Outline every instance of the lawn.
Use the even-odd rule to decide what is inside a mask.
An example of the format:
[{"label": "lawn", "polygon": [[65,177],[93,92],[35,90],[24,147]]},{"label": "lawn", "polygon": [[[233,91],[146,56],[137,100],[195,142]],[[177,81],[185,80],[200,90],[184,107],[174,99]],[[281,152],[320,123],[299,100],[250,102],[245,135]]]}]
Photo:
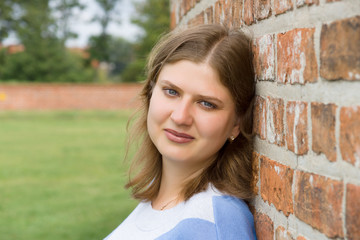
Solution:
[{"label": "lawn", "polygon": [[9,240],[58,240],[104,239],[132,210],[136,206],[136,202],[130,199],[129,192],[123,188],[126,178],[126,166],[122,161],[125,151],[126,124],[130,112],[40,112],[8,113],[0,112],[0,239]]}]

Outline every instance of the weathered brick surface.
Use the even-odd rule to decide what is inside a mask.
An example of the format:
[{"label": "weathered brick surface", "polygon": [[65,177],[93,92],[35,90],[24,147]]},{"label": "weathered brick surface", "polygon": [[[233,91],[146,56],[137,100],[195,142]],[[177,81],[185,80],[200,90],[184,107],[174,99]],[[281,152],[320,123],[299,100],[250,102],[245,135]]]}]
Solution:
[{"label": "weathered brick surface", "polygon": [[195,26],[199,25],[204,24],[204,12],[202,12],[200,13],[190,20],[188,23],[189,26]]},{"label": "weathered brick surface", "polygon": [[320,41],[320,63],[321,61],[320,72],[321,76],[329,80],[345,79],[346,80],[360,80],[360,30],[360,16],[337,21],[332,23],[323,25],[322,27]]},{"label": "weathered brick surface", "polygon": [[173,29],[175,28],[177,24],[176,17],[176,6],[173,6],[173,7],[170,13],[170,28]]},{"label": "weathered brick surface", "polygon": [[121,109],[132,108],[138,105],[136,97],[142,87],[140,84],[106,85],[93,85],[79,84],[75,85],[47,84],[38,84],[36,85],[0,85],[0,95],[7,96],[1,101],[0,99],[0,109],[5,110],[39,110],[74,109]]},{"label": "weathered brick surface", "polygon": [[244,8],[243,19],[245,24],[247,25],[251,25],[254,21],[254,0],[244,0]]},{"label": "weathered brick surface", "polygon": [[347,184],[346,205],[346,225],[347,239],[351,240],[360,239],[360,186],[359,186],[352,184]]},{"label": "weathered brick surface", "polygon": [[254,17],[258,20],[266,19],[267,18],[271,16],[271,1],[269,0],[254,0]]},{"label": "weathered brick surface", "polygon": [[292,0],[274,0],[274,9],[275,15],[277,15],[293,9],[293,5]]},{"label": "weathered brick surface", "polygon": [[260,156],[260,179],[261,183],[260,190],[262,198],[270,204],[272,203],[278,210],[283,212],[287,216],[291,213],[293,213],[292,188],[293,174],[293,170],[286,166],[278,163],[264,156]]},{"label": "weathered brick surface", "polygon": [[252,188],[255,194],[257,194],[259,190],[257,184],[259,180],[259,168],[260,154],[256,153],[258,152],[253,152],[252,159],[253,173],[253,177]]},{"label": "weathered brick surface", "polygon": [[276,229],[275,234],[275,240],[294,240],[294,238],[290,232],[286,230],[283,226],[280,226]]},{"label": "weathered brick surface", "polygon": [[340,111],[340,149],[343,160],[347,161],[357,167],[360,167],[360,110],[360,106],[355,107],[342,107]]},{"label": "weathered brick surface", "polygon": [[311,106],[312,133],[312,150],[317,153],[324,153],[330,161],[336,161],[336,144],[335,131],[336,105],[332,104],[312,103]]},{"label": "weathered brick surface", "polygon": [[314,36],[315,28],[310,28],[308,29],[296,29],[283,33],[278,34],[277,51],[277,77],[279,82],[283,83],[300,84],[304,84],[308,82],[313,82],[317,81],[318,75],[318,68],[314,47]]},{"label": "weathered brick surface", "polygon": [[214,11],[212,6],[211,6],[207,8],[204,13],[205,15],[205,19],[206,23],[211,24],[215,23],[214,22]]},{"label": "weathered brick surface", "polygon": [[220,0],[215,3],[215,22],[217,23],[221,23],[229,27],[238,27],[242,25],[241,15],[242,13],[242,1],[238,1]]},{"label": "weathered brick surface", "polygon": [[258,240],[273,240],[274,230],[274,225],[272,221],[266,214],[260,213],[256,213],[254,217],[256,233]]},{"label": "weathered brick surface", "polygon": [[274,36],[270,34],[271,35],[265,35],[254,40],[254,65],[256,77],[257,80],[274,80],[275,78],[275,63]]},{"label": "weathered brick surface", "polygon": [[296,0],[296,5],[297,7],[301,7],[307,5],[309,5],[310,6],[314,4],[319,5],[319,0]]},{"label": "weathered brick surface", "polygon": [[280,146],[284,146],[285,142],[284,121],[283,122],[284,114],[284,102],[282,99],[278,98],[272,98],[268,97],[267,125],[267,139],[270,143],[274,143]]},{"label": "weathered brick surface", "polygon": [[266,100],[260,96],[256,96],[255,101],[254,112],[253,127],[254,133],[258,135],[262,140],[266,139],[267,132],[266,131]]},{"label": "weathered brick surface", "polygon": [[344,190],[343,189],[343,182],[334,180],[318,175],[299,171],[295,171],[295,183],[294,206],[294,213],[296,217],[322,232],[329,237],[333,238],[338,237],[343,237],[344,235],[342,227],[343,223],[342,208],[342,202]]},{"label": "weathered brick surface", "polygon": [[287,123],[286,132],[286,140],[288,149],[292,151],[297,154],[302,155],[308,152],[308,136],[307,131],[308,127],[307,118],[307,104],[303,102],[293,101],[288,101],[286,108],[286,125]]}]

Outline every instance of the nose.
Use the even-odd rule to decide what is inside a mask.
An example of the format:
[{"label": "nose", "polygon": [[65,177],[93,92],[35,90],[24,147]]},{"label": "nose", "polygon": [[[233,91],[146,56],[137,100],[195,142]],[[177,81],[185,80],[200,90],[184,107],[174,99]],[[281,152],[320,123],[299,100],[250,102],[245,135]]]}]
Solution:
[{"label": "nose", "polygon": [[174,108],[172,112],[170,117],[172,121],[178,125],[190,126],[193,122],[193,118],[191,106],[191,102],[184,99],[181,99],[178,104],[174,105]]}]

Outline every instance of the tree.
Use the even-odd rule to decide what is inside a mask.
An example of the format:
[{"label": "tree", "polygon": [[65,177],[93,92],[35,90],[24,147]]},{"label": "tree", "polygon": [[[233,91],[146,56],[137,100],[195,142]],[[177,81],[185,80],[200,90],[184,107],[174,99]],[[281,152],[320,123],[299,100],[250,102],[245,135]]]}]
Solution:
[{"label": "tree", "polygon": [[[4,80],[15,79],[22,81],[41,81],[45,82],[60,81],[88,81],[93,79],[89,76],[90,71],[86,70],[82,63],[83,61],[77,57],[71,55],[65,48],[65,40],[69,37],[70,31],[63,28],[59,27],[59,20],[54,17],[53,12],[50,6],[67,6],[69,10],[78,5],[76,0],[32,0],[31,2],[26,0],[18,0],[17,5],[17,11],[15,18],[15,23],[12,27],[21,43],[24,45],[25,51],[23,52],[7,56],[2,65],[0,71],[0,78]],[[64,34],[59,37],[59,28]]]},{"label": "tree", "polygon": [[0,3],[0,43],[6,38],[9,36],[9,35],[13,30],[14,25],[16,22],[15,16],[17,12],[16,10],[20,10],[17,3],[21,0],[1,0]]},{"label": "tree", "polygon": [[113,21],[118,22],[116,17],[118,12],[117,7],[121,0],[96,0],[96,1],[102,10],[102,13],[98,14],[94,17],[92,21],[100,24],[101,28],[101,32],[99,35],[90,37],[89,42],[89,52],[92,58],[102,62],[110,62],[110,53],[111,55],[110,48],[112,37],[107,32],[108,25]]},{"label": "tree", "polygon": [[74,11],[77,10],[81,11],[86,7],[77,0],[50,0],[50,4],[53,10],[52,9],[53,17],[54,17],[57,24],[57,34],[58,38],[62,40],[62,45],[65,45],[65,42],[70,38],[75,38],[78,36],[75,33],[70,31],[69,24],[70,20],[75,16]]},{"label": "tree", "polygon": [[117,21],[116,15],[117,16],[118,14],[117,7],[120,2],[120,0],[96,0],[96,1],[102,10],[102,14],[99,14],[94,17],[93,21],[98,22],[100,23],[102,31],[101,29],[101,35],[107,34],[106,33],[107,28],[109,24],[109,23],[113,21]]},{"label": "tree", "polygon": [[133,46],[135,55],[135,59],[125,70],[122,76],[123,81],[129,82],[138,81],[143,81],[145,78],[145,73],[144,71],[147,57],[153,47],[160,37],[162,35],[170,30],[169,7],[169,0],[149,0],[142,2],[138,2],[136,6],[137,13],[137,17],[134,17],[132,21],[134,23],[143,29],[144,33]]}]

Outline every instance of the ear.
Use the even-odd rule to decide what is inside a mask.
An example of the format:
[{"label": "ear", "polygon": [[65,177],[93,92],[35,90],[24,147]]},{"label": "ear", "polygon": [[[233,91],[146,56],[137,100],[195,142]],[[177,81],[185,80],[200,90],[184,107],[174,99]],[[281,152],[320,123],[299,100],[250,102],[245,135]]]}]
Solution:
[{"label": "ear", "polygon": [[240,118],[237,117],[237,118],[233,127],[231,131],[231,135],[228,137],[232,137],[231,136],[235,138],[239,135],[241,130],[239,129],[241,129],[240,125],[241,127],[241,122]]}]

